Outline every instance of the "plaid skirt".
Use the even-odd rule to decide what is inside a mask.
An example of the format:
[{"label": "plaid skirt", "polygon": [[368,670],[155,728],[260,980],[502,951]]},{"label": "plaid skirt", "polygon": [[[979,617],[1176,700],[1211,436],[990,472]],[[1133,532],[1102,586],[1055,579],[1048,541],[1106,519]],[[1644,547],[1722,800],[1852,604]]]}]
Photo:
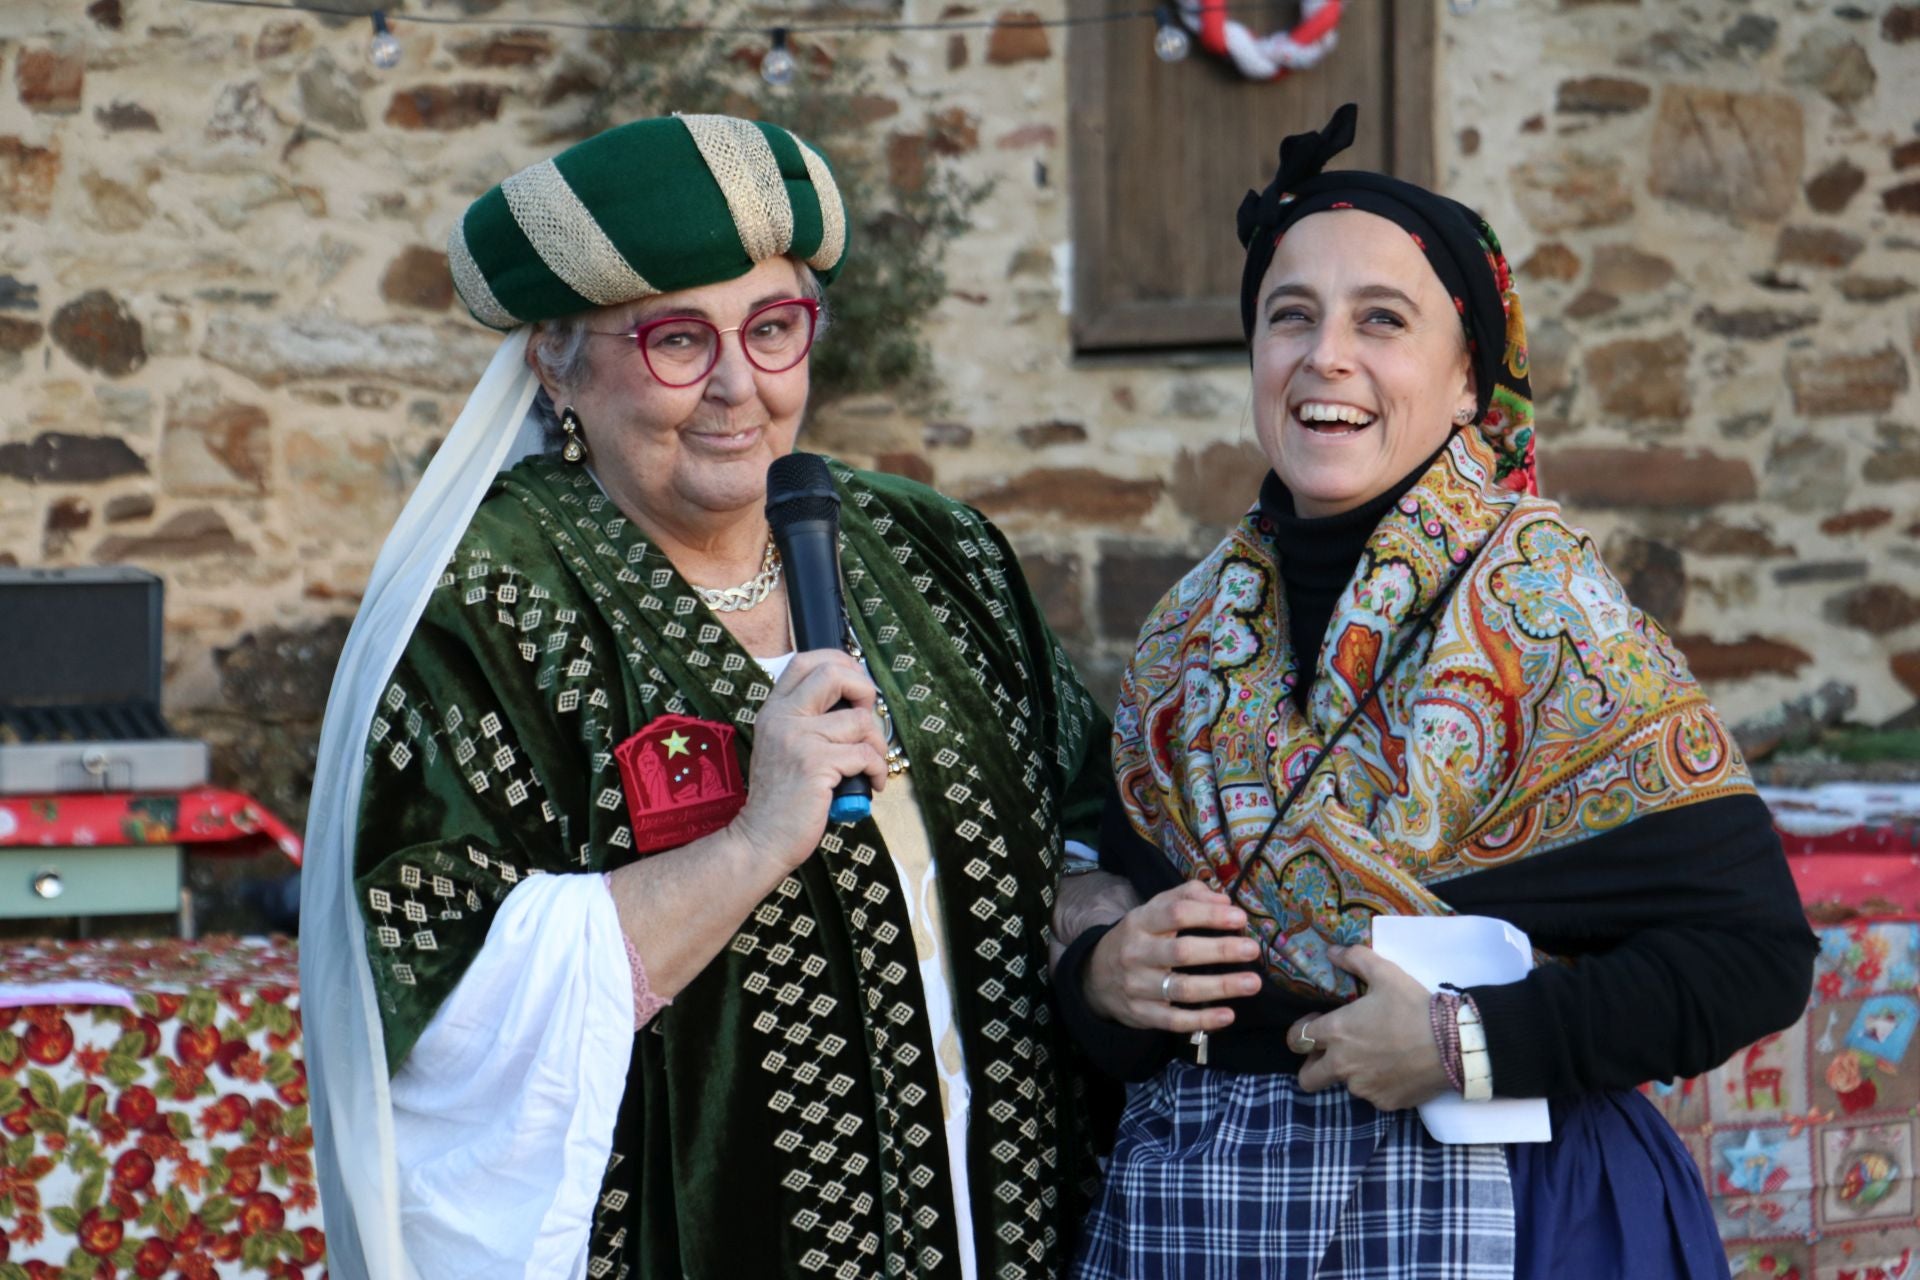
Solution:
[{"label": "plaid skirt", "polygon": [[1382,1112],[1342,1089],[1307,1094],[1291,1074],[1241,1075],[1210,1071],[1177,1061],[1150,1082],[1130,1086],[1104,1188],[1086,1224],[1072,1274],[1075,1280],[1362,1280],[1512,1280],[1515,1268],[1515,1216],[1506,1149],[1499,1145],[1445,1146],[1430,1139],[1414,1110]]},{"label": "plaid skirt", "polygon": [[1103,1193],[1087,1223],[1073,1273],[1077,1280],[1255,1277],[1298,1280],[1729,1280],[1729,1266],[1699,1170],[1675,1132],[1638,1092],[1597,1093],[1550,1102],[1554,1141],[1511,1146],[1444,1147],[1428,1137],[1415,1111],[1380,1112],[1341,1089],[1305,1094],[1292,1075],[1229,1075],[1175,1062],[1156,1081],[1131,1087]]}]

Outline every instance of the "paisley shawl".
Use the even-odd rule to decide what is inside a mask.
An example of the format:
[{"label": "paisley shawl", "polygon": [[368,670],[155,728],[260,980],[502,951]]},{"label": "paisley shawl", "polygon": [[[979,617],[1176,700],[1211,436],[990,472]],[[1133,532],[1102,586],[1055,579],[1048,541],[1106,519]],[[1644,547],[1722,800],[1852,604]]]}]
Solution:
[{"label": "paisley shawl", "polygon": [[[1327,946],[1366,942],[1375,914],[1443,914],[1432,885],[1575,843],[1654,813],[1752,789],[1746,767],[1668,636],[1628,600],[1587,534],[1567,524],[1557,505],[1513,487],[1496,439],[1462,430],[1374,531],[1332,617],[1304,714],[1289,695],[1302,675],[1291,646],[1276,543],[1256,508],[1158,604],[1145,624],[1124,682],[1115,724],[1115,775],[1132,824],[1187,876],[1236,892],[1273,978],[1306,996],[1352,998],[1355,980],[1329,963]],[[1382,688],[1316,770],[1312,765],[1377,682]],[[1277,800],[1312,770],[1304,790],[1276,826]],[[1460,578],[1424,633],[1415,623]],[[1389,659],[1411,638],[1407,658],[1388,671]]]}]

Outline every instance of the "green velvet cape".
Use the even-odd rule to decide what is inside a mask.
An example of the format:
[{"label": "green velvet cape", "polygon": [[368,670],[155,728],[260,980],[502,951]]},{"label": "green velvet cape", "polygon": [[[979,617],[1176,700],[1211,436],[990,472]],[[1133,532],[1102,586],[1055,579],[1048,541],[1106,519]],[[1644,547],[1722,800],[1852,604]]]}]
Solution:
[{"label": "green velvet cape", "polygon": [[[753,713],[770,691],[763,672],[582,469],[536,457],[504,473],[475,516],[409,643],[372,727],[355,868],[391,1069],[396,1069],[482,944],[498,904],[527,873],[599,873],[635,856],[614,748],[660,714],[681,714],[732,724],[750,787]],[[764,900],[705,971],[636,1037],[592,1244],[595,1277],[958,1276],[958,1253],[938,1080],[906,905],[877,827],[829,828],[817,853]],[[910,482],[836,467],[849,615],[902,738],[939,870],[961,1039],[972,1093],[967,1160],[980,1277],[1062,1275],[1093,1174],[1081,1091],[1047,992],[1047,921],[1063,839],[1092,840],[1109,777],[1106,726],[1041,617],[1003,537],[977,513]]]}]

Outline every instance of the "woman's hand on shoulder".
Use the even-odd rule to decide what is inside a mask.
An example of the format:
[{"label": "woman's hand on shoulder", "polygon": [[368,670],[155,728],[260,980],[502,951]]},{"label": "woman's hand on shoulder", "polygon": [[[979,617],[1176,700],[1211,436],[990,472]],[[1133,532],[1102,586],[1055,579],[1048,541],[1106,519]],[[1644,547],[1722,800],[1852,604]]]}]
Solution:
[{"label": "woman's hand on shoulder", "polygon": [[1254,973],[1199,974],[1180,971],[1191,967],[1245,963],[1259,957],[1259,943],[1247,936],[1208,937],[1184,936],[1190,930],[1243,931],[1247,923],[1245,914],[1227,896],[1191,880],[1132,909],[1096,944],[1084,967],[1083,984],[1090,1008],[1099,1016],[1130,1027],[1180,1032],[1217,1031],[1233,1023],[1233,1011],[1214,1002],[1252,996],[1260,990],[1262,980]]},{"label": "woman's hand on shoulder", "polygon": [[1341,1009],[1300,1019],[1288,1032],[1288,1043],[1298,1052],[1312,1046],[1298,1077],[1302,1087],[1312,1093],[1343,1083],[1356,1096],[1385,1111],[1418,1105],[1451,1088],[1428,1015],[1430,993],[1406,971],[1363,946],[1333,948],[1328,955],[1335,965],[1361,979],[1367,992]]},{"label": "woman's hand on shoulder", "polygon": [[824,832],[833,789],[844,778],[866,773],[876,793],[886,785],[885,743],[875,711],[876,689],[858,662],[843,651],[823,650],[799,653],[791,662],[756,715],[747,802],[730,825],[731,833],[759,855],[774,859],[788,871],[812,855]]}]

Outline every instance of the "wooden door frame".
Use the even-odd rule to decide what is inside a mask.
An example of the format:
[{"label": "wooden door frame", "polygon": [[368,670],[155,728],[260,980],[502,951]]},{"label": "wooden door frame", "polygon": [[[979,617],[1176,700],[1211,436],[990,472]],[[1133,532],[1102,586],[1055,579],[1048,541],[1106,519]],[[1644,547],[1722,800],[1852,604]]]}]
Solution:
[{"label": "wooden door frame", "polygon": [[[1134,304],[1101,301],[1098,267],[1110,238],[1109,215],[1116,202],[1103,164],[1082,165],[1083,158],[1103,155],[1107,126],[1106,54],[1111,39],[1142,39],[1141,23],[1087,21],[1072,26],[1068,54],[1069,185],[1073,244],[1071,331],[1076,351],[1221,345],[1230,340],[1219,336],[1192,338],[1198,329],[1217,328],[1217,303],[1195,299],[1172,303]],[[1384,6],[1390,33],[1386,53],[1394,73],[1385,78],[1392,106],[1391,168],[1396,175],[1425,186],[1433,187],[1436,115],[1434,93],[1438,0],[1348,0]],[[1089,20],[1111,10],[1115,0],[1069,0],[1069,16]]]}]

